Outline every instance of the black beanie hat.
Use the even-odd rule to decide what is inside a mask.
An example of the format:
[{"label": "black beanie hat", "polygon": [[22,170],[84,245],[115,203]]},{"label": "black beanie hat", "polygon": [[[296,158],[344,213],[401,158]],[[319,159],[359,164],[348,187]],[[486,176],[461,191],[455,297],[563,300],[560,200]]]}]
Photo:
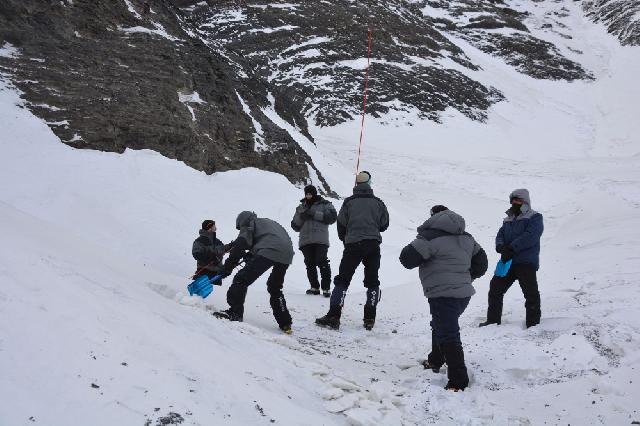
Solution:
[{"label": "black beanie hat", "polygon": [[314,196],[318,195],[317,194],[317,190],[315,186],[311,185],[307,185],[306,187],[305,185],[304,191],[305,195],[307,194],[311,194]]},{"label": "black beanie hat", "polygon": [[202,230],[208,230],[211,226],[215,225],[215,221],[207,219],[202,222]]},{"label": "black beanie hat", "polygon": [[448,209],[446,206],[442,205],[434,205],[431,209],[430,214],[431,212],[431,216],[435,215],[437,213],[448,210]]}]

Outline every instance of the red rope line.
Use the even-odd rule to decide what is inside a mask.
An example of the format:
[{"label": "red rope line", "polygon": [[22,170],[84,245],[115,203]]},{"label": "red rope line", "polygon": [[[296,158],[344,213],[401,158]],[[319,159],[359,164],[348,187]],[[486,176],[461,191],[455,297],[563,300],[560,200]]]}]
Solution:
[{"label": "red rope line", "polygon": [[356,168],[356,177],[359,172],[360,159],[363,137],[364,123],[366,110],[367,100],[368,83],[369,75],[369,71],[371,52],[372,36],[372,32],[370,28],[368,30],[368,47],[367,64],[365,78],[365,82],[363,100],[363,109],[361,123],[361,128],[358,149]]}]

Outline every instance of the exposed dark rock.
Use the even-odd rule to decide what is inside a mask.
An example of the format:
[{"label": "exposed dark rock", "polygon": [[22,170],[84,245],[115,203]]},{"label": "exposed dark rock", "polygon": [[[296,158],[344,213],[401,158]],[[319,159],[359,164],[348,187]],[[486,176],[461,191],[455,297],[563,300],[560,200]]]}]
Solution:
[{"label": "exposed dark rock", "polygon": [[[190,36],[180,18],[183,13],[168,0],[153,1],[149,16],[142,16],[142,1],[130,0],[131,12],[125,0],[105,3],[88,0],[61,1],[3,0],[0,6],[0,46],[10,42],[22,54],[15,58],[0,58],[0,70],[9,71],[16,86],[23,91],[30,109],[45,120],[63,142],[77,148],[88,148],[122,153],[125,149],[151,149],[208,173],[251,166],[284,174],[293,182],[305,182],[308,176],[307,163],[315,167],[308,156],[291,137],[262,114],[258,106],[266,103],[266,85],[251,79],[240,83],[236,70],[227,60],[196,37]],[[262,147],[258,143],[252,119],[244,111],[238,96],[242,97],[254,118],[263,126]],[[291,111],[287,117],[298,124],[305,120]],[[325,185],[325,193],[331,190]]]},{"label": "exposed dark rock", "polygon": [[607,27],[609,32],[615,34],[620,40],[623,45],[640,45],[640,1],[634,0],[597,0],[593,1],[585,1],[583,5],[586,13],[596,22],[603,22]]},{"label": "exposed dark rock", "polygon": [[[570,80],[590,78],[580,65],[563,57],[553,45],[533,36],[526,25],[528,14],[511,8],[502,0],[388,0],[295,2],[219,0],[115,0],[107,3],[88,0],[1,0],[0,5],[0,47],[7,43],[19,49],[18,57],[0,57],[0,71],[9,74],[33,112],[44,119],[64,143],[74,147],[119,152],[130,149],[152,149],[207,173],[251,166],[284,174],[295,184],[308,180],[308,165],[322,175],[292,136],[275,122],[276,114],[312,141],[308,125],[333,126],[360,116],[367,54],[367,29],[371,27],[373,38],[367,111],[378,118],[392,110],[438,121],[442,111],[452,107],[473,120],[484,120],[491,105],[503,99],[502,93],[475,80],[472,72],[479,69],[459,46],[459,38],[486,52],[500,57],[519,71],[537,78]],[[590,10],[608,10],[620,1],[594,1]],[[548,28],[552,32],[564,12],[561,8]],[[332,192],[323,180],[325,193]]]}]

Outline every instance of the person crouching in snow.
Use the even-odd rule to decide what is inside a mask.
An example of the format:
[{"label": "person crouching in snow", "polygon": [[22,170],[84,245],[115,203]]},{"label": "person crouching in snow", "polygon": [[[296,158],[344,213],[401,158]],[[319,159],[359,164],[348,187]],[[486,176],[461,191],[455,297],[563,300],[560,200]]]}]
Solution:
[{"label": "person crouching in snow", "polygon": [[[199,232],[199,237],[193,242],[192,249],[192,254],[197,262],[197,269],[193,279],[206,275],[210,279],[222,272],[223,268],[223,259],[224,253],[230,249],[232,243],[225,245],[215,236],[217,230],[215,221],[207,219],[202,222],[202,226]],[[221,280],[217,280],[214,284],[221,285]]]},{"label": "person crouching in snow", "polygon": [[270,302],[275,319],[281,330],[288,334],[291,333],[292,319],[290,315],[282,289],[286,272],[294,257],[293,245],[287,232],[279,223],[267,218],[258,218],[254,212],[244,211],[237,216],[236,224],[239,234],[227,259],[224,264],[223,277],[229,276],[248,250],[251,254],[243,268],[234,276],[232,284],[227,293],[227,301],[230,307],[226,311],[216,312],[215,316],[233,321],[243,321],[244,304],[248,287],[268,270],[272,269],[267,281],[267,289],[270,295]]},{"label": "person crouching in snow", "polygon": [[466,308],[475,291],[472,285],[472,281],[484,275],[487,270],[488,264],[486,253],[470,234],[465,232],[465,220],[458,214],[441,205],[436,205],[431,210],[431,217],[417,228],[418,234],[415,240],[403,248],[399,260],[406,269],[419,268],[419,276],[430,307],[432,336],[432,347],[427,359],[423,363],[425,368],[437,372],[445,362],[448,367],[448,382],[445,388],[454,391],[463,390],[468,386],[469,382],[460,335],[459,318]]},{"label": "person crouching in snow", "polygon": [[[304,260],[310,287],[305,293],[311,295],[319,295],[321,287],[325,297],[330,297],[331,271],[328,257],[329,239],[328,227],[336,221],[337,213],[332,203],[318,195],[315,186],[309,185],[304,188],[305,195],[296,209],[291,225],[294,231],[299,232],[299,247],[304,256]],[[321,282],[318,281],[318,267],[320,271]]]}]

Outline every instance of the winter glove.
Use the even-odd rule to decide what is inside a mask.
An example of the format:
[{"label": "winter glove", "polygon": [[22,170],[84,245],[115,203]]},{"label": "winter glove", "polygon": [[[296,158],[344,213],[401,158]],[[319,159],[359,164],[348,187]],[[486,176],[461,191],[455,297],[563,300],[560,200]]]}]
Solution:
[{"label": "winter glove", "polygon": [[235,241],[232,241],[227,244],[224,245],[224,249],[225,253],[230,251],[233,248]]},{"label": "winter glove", "polygon": [[501,252],[501,261],[504,263],[512,259],[515,253],[514,252],[511,248],[507,246],[508,247],[504,247]]},{"label": "winter glove", "polygon": [[311,213],[308,209],[304,211],[300,214],[300,217],[304,220],[308,220],[313,218],[313,213]]},{"label": "winter glove", "polygon": [[502,253],[503,249],[504,251],[504,246],[501,244],[496,246],[496,252],[498,253]]}]

